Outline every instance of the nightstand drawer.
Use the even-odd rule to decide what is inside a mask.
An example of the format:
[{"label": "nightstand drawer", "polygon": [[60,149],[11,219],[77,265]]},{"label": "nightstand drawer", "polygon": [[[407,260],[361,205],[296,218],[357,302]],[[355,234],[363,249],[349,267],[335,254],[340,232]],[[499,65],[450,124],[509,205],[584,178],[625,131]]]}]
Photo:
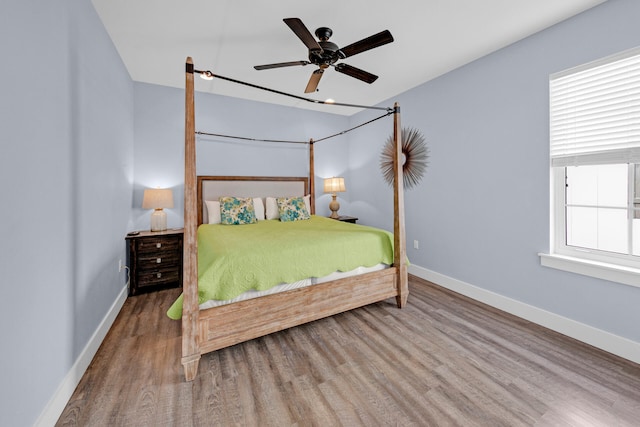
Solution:
[{"label": "nightstand drawer", "polygon": [[175,252],[166,252],[148,255],[139,254],[137,261],[137,266],[139,270],[154,270],[161,268],[177,267],[181,257]]},{"label": "nightstand drawer", "polygon": [[137,250],[140,255],[148,254],[152,254],[166,252],[175,252],[181,244],[181,239],[174,238],[160,237],[155,238],[150,238],[142,240],[137,241]]},{"label": "nightstand drawer", "polygon": [[140,271],[137,277],[137,287],[141,288],[149,286],[158,286],[177,282],[180,278],[180,273],[178,268],[175,265],[173,268],[169,267],[146,271]]}]

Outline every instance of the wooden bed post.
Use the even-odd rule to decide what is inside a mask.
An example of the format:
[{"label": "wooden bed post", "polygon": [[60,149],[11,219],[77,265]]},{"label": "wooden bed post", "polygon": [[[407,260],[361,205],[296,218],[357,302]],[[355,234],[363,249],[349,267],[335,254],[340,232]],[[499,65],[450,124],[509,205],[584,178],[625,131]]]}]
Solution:
[{"label": "wooden bed post", "polygon": [[309,182],[310,202],[310,206],[311,210],[310,214],[315,214],[315,181],[314,158],[314,140],[310,138],[309,147]]},{"label": "wooden bed post", "polygon": [[184,222],[183,267],[183,303],[182,326],[182,357],[181,361],[184,368],[185,377],[187,381],[192,381],[196,375],[201,354],[198,339],[198,319],[199,313],[198,292],[197,257],[197,199],[196,166],[194,94],[194,65],[191,57],[187,57],[186,64],[185,103],[185,171],[184,194]]},{"label": "wooden bed post", "polygon": [[408,274],[406,260],[406,244],[404,210],[403,173],[403,165],[402,140],[400,118],[400,108],[397,102],[394,105],[394,141],[396,149],[393,166],[394,173],[394,263],[397,273],[397,283],[398,293],[396,297],[397,306],[401,308],[405,306],[408,298]]}]

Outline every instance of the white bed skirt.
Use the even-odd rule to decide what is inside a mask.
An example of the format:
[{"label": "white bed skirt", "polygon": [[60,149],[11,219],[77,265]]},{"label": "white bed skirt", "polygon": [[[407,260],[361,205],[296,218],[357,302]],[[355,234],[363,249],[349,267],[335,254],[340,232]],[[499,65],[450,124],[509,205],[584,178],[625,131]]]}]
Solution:
[{"label": "white bed skirt", "polygon": [[327,276],[316,278],[308,278],[292,283],[286,283],[274,286],[274,287],[264,291],[250,290],[232,299],[226,300],[210,300],[200,304],[199,309],[205,309],[228,304],[250,299],[264,296],[313,285],[335,280],[390,268],[388,264],[378,264],[371,267],[359,267],[348,272],[334,272]]}]

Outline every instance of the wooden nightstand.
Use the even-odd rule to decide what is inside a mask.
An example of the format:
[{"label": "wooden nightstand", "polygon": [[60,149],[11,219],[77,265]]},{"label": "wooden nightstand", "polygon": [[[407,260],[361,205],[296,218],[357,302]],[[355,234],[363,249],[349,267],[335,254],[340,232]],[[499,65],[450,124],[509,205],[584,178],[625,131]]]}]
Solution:
[{"label": "wooden nightstand", "polygon": [[160,232],[141,231],[136,235],[127,234],[126,239],[129,245],[128,264],[130,268],[130,283],[129,292],[130,296],[157,290],[182,286],[183,229],[172,229]]},{"label": "wooden nightstand", "polygon": [[358,219],[357,217],[345,216],[340,216],[336,219],[339,221],[353,223],[355,224],[356,223]]}]

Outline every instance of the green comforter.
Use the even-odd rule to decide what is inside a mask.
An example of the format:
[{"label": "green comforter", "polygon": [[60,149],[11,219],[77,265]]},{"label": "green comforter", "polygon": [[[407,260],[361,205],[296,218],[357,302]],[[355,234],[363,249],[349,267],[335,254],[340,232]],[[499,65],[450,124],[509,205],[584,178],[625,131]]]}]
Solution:
[{"label": "green comforter", "polygon": [[[245,225],[204,224],[198,228],[198,271],[199,303],[211,300],[229,300],[249,290],[265,290],[282,283],[289,283],[311,277],[323,277],[335,271],[349,271],[361,266],[369,267],[380,263],[393,264],[393,234],[380,229],[342,222],[313,215],[310,220],[283,222],[276,220],[267,220]],[[169,318],[178,319],[182,316],[182,295],[167,312]]]}]

